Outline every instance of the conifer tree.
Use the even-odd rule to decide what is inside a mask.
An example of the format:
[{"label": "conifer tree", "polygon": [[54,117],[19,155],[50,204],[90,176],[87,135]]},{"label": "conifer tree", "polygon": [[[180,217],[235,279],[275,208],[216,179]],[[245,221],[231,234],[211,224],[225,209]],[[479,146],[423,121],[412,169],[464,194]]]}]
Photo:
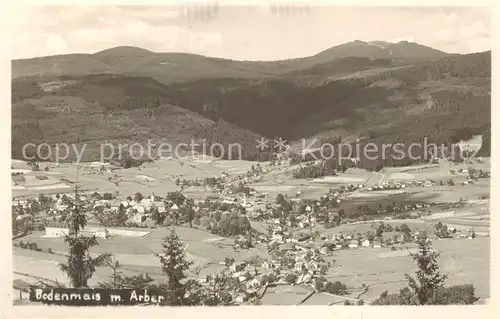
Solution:
[{"label": "conifer tree", "polygon": [[92,209],[92,205],[89,205],[89,202],[83,202],[80,198],[79,194],[78,175],[77,171],[77,182],[74,189],[74,199],[70,200],[70,204],[65,217],[69,227],[69,234],[65,234],[65,241],[69,246],[69,251],[67,257],[67,263],[59,265],[61,271],[65,272],[69,278],[72,287],[79,288],[88,287],[88,281],[93,275],[97,266],[101,266],[109,262],[110,254],[104,253],[93,259],[90,255],[89,250],[98,244],[96,236],[81,236],[80,231],[84,229],[87,223],[86,216],[86,212]]},{"label": "conifer tree", "polygon": [[417,245],[419,249],[417,253],[410,253],[417,265],[416,278],[411,277],[407,274],[404,275],[408,281],[409,286],[416,295],[419,305],[427,305],[436,304],[436,293],[438,289],[442,288],[447,277],[446,275],[441,275],[439,271],[439,265],[437,260],[439,256],[438,252],[432,250],[431,242],[427,235],[426,231],[422,231],[417,237]]},{"label": "conifer tree", "polygon": [[186,291],[186,285],[182,282],[186,277],[185,273],[193,263],[186,258],[185,246],[181,241],[173,228],[168,235],[162,240],[162,252],[154,254],[160,261],[163,272],[167,275],[168,283],[168,289],[171,293],[171,300],[169,300],[169,305],[182,305],[183,303],[184,295]]}]

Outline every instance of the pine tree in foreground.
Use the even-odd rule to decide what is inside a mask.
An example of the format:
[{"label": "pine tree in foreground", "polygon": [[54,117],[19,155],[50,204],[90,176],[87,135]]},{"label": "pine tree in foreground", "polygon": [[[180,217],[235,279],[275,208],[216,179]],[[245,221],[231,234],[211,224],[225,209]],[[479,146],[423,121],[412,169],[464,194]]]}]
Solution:
[{"label": "pine tree in foreground", "polygon": [[426,232],[422,231],[417,237],[418,252],[410,254],[417,265],[416,278],[411,277],[407,274],[405,274],[409,286],[417,297],[419,305],[429,305],[436,304],[436,293],[438,289],[442,288],[447,277],[446,275],[441,275],[439,271],[439,266],[438,262],[439,252],[432,250],[431,242]]},{"label": "pine tree in foreground", "polygon": [[167,286],[171,296],[168,301],[169,305],[184,305],[184,297],[187,287],[186,283],[182,283],[186,277],[185,273],[193,263],[186,258],[185,246],[180,239],[174,230],[171,230],[169,235],[166,236],[161,243],[162,247],[162,252],[153,254],[160,260],[162,270],[167,276],[168,283]]},{"label": "pine tree in foreground", "polygon": [[475,294],[475,289],[472,284],[456,285],[445,287],[444,283],[446,276],[440,274],[437,259],[440,254],[432,250],[431,243],[424,231],[417,238],[417,242],[419,250],[417,253],[411,254],[417,265],[416,278],[405,275],[408,281],[409,287],[402,288],[398,293],[388,294],[386,290],[371,304],[376,305],[472,305],[480,299]]},{"label": "pine tree in foreground", "polygon": [[102,266],[109,262],[110,254],[104,253],[93,259],[90,255],[89,250],[98,244],[96,236],[84,236],[80,235],[80,231],[84,229],[87,223],[86,218],[86,212],[92,209],[90,204],[81,201],[78,192],[79,188],[78,183],[75,187],[75,197],[68,210],[65,217],[69,225],[69,234],[65,234],[65,241],[69,246],[69,251],[67,257],[67,263],[59,265],[61,271],[65,272],[69,278],[72,287],[79,288],[88,287],[88,281],[93,275],[97,266]]}]

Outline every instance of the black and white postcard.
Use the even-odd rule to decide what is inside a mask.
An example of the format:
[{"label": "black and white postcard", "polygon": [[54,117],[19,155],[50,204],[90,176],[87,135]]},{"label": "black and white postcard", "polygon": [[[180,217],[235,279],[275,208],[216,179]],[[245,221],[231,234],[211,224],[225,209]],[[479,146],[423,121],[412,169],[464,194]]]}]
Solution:
[{"label": "black and white postcard", "polygon": [[[9,305],[17,309],[58,309],[68,316],[93,308],[156,309],[165,314],[165,307],[220,306],[245,316],[246,309],[257,315],[255,306],[293,306],[291,311],[307,314],[308,306],[328,306],[329,311],[401,308],[381,306],[435,306],[468,305],[486,309],[492,301],[490,197],[492,162],[492,9],[487,6],[364,6],[285,2],[247,3],[181,2],[166,4],[46,3],[16,8],[13,12],[10,42],[10,153],[4,152],[10,163],[10,202],[4,215],[10,211],[12,240],[12,271],[7,268]],[[453,308],[439,307],[440,315]]]}]

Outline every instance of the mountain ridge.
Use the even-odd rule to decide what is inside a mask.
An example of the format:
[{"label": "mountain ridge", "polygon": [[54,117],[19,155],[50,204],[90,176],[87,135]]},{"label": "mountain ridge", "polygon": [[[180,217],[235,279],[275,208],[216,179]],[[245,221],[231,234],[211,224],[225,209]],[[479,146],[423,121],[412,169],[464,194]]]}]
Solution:
[{"label": "mountain ridge", "polygon": [[[105,73],[152,77],[166,84],[193,80],[203,78],[239,77],[246,78],[262,78],[280,76],[284,74],[309,68],[322,63],[326,63],[348,57],[361,57],[379,59],[383,58],[398,59],[400,63],[437,59],[450,54],[415,43],[399,43],[391,44],[393,53],[389,54],[388,50],[369,45],[362,41],[353,41],[326,49],[312,56],[272,61],[249,61],[210,57],[197,54],[172,52],[168,53],[159,53],[133,46],[119,46],[100,51],[92,54],[71,54],[12,60],[12,78],[27,76],[64,75],[82,75],[100,73]],[[404,48],[411,45],[411,49]]]},{"label": "mountain ridge", "polygon": [[[491,51],[462,55],[449,55],[437,58],[433,50],[429,53],[434,58],[410,59],[375,58],[366,53],[373,49],[365,43],[358,42],[346,47],[357,48],[358,56],[330,59],[331,51],[319,58],[302,61],[299,68],[288,62],[276,62],[268,64],[211,60],[196,55],[172,54],[167,62],[164,56],[153,54],[154,58],[142,57],[151,53],[128,47],[119,47],[120,51],[134,51],[127,57],[119,57],[111,51],[104,52],[99,59],[90,59],[90,73],[74,74],[63,72],[65,65],[85,72],[86,66],[70,65],[82,55],[71,55],[65,59],[49,57],[50,67],[63,74],[51,73],[12,79],[12,100],[13,146],[37,136],[52,143],[74,140],[88,140],[98,144],[109,137],[134,141],[149,135],[169,138],[206,138],[212,143],[223,143],[245,140],[248,160],[268,160],[270,155],[257,152],[254,145],[259,136],[281,136],[291,141],[312,137],[330,138],[342,136],[342,140],[352,140],[362,136],[392,142],[402,139],[409,142],[428,136],[436,143],[450,143],[459,138],[467,139],[470,134],[485,134],[490,128]],[[183,119],[181,125],[171,124],[172,107],[182,109],[175,116]],[[166,62],[172,63],[167,77],[159,65]],[[72,114],[58,112],[62,104],[65,109],[78,110]],[[129,64],[130,60],[146,59],[147,64]],[[345,53],[346,45],[338,50]],[[62,122],[65,128],[59,129]]]},{"label": "mountain ridge", "polygon": [[[368,41],[358,40],[354,40],[348,42],[333,46],[326,49],[322,50],[315,54],[306,56],[285,59],[269,60],[255,60],[235,59],[211,56],[194,53],[180,52],[175,51],[167,52],[154,51],[139,47],[140,46],[126,45],[120,45],[97,51],[93,53],[80,53],[76,52],[63,54],[57,54],[45,56],[40,56],[25,58],[13,59],[13,61],[18,61],[36,59],[51,57],[57,57],[71,55],[109,55],[110,52],[117,51],[129,50],[129,52],[152,54],[169,54],[176,55],[174,54],[192,55],[215,59],[242,62],[280,62],[290,60],[307,58],[321,53],[326,51],[347,45],[358,44],[385,43],[387,46],[405,44],[416,45],[427,48],[449,55],[465,55],[470,53],[450,53],[417,43],[418,42],[402,41],[394,42],[378,40]],[[479,51],[474,53],[479,53],[484,51]],[[484,50],[489,51],[491,50]]]}]

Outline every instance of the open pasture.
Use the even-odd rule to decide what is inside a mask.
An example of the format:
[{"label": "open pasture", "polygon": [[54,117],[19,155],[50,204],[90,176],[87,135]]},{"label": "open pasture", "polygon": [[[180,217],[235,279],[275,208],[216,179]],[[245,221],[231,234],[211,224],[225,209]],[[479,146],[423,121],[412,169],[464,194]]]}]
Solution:
[{"label": "open pasture", "polygon": [[384,180],[399,180],[403,181],[414,180],[434,180],[436,181],[452,179],[456,181],[460,181],[465,180],[468,174],[467,171],[463,172],[459,172],[460,169],[465,170],[471,167],[475,169],[480,169],[489,171],[491,167],[490,162],[490,158],[484,158],[482,164],[476,160],[469,164],[464,163],[458,164],[446,161],[442,161],[438,164],[426,164],[397,167],[386,167],[381,170],[380,173],[384,174]]},{"label": "open pasture", "polygon": [[[40,163],[42,169],[46,166],[50,167],[50,171],[31,172],[27,176],[26,186],[16,188],[13,196],[36,196],[41,193],[46,194],[52,194],[71,191],[71,185],[78,179],[83,191],[92,192],[97,191],[102,192],[119,193],[122,197],[131,196],[138,192],[148,196],[152,193],[165,197],[166,193],[181,190],[176,184],[177,179],[194,180],[198,179],[202,180],[208,177],[220,177],[223,172],[228,172],[232,174],[241,174],[251,169],[255,162],[242,161],[189,159],[164,158],[154,162],[144,163],[139,167],[124,169],[119,168],[109,172],[98,173],[101,164],[106,168],[109,164],[97,162],[82,163],[78,172],[76,163]],[[202,200],[207,196],[215,194],[195,188],[187,188],[184,192],[197,200]],[[32,175],[41,175],[47,176],[48,180],[36,180]],[[25,162],[17,161],[14,166],[25,167]],[[66,180],[70,183],[61,183]]]},{"label": "open pasture", "polygon": [[[114,253],[121,264],[144,266],[158,266],[158,260],[154,258],[153,254],[161,251],[161,241],[170,231],[166,228],[160,228],[152,231],[148,234],[141,238],[125,236],[114,236],[108,239],[98,239],[99,245],[94,247],[91,251],[93,254],[108,253]],[[253,248],[247,251],[235,251],[231,245],[226,245],[217,243],[224,239],[205,231],[183,227],[176,227],[176,232],[182,241],[186,243],[186,250],[188,257],[193,260],[198,264],[217,263],[223,261],[227,257],[239,260],[243,258],[249,258],[253,256],[267,256],[267,249],[261,247]],[[43,237],[44,232],[35,232],[21,239],[25,242],[36,242],[39,248],[46,249],[50,248],[55,252],[66,252],[68,247],[63,238],[51,238]]]},{"label": "open pasture", "polygon": [[365,181],[363,178],[355,177],[341,175],[339,176],[328,176],[320,178],[313,179],[312,181],[313,183],[328,184],[361,184]]},{"label": "open pasture", "polygon": [[[352,223],[348,224],[343,224],[333,228],[321,231],[321,234],[329,236],[335,234],[355,234],[359,233],[364,234],[369,231],[371,232],[375,232],[379,224],[383,222],[385,224],[390,224],[393,228],[400,225],[404,224],[408,225],[411,230],[428,229],[433,227],[434,223],[429,223],[419,219],[407,219],[403,220],[378,220]],[[398,233],[394,232],[391,236]],[[383,233],[386,235],[389,233],[385,232]]]},{"label": "open pasture", "polygon": [[489,197],[490,193],[490,185],[489,180],[480,180],[480,182],[476,184],[460,185],[458,184],[454,186],[436,186],[424,187],[418,188],[419,192],[415,192],[412,196],[415,200],[430,198],[434,201],[439,202],[457,202],[461,200],[459,199],[475,200],[480,197],[485,196]]},{"label": "open pasture", "polygon": [[[359,206],[366,205],[370,207],[376,208],[380,205],[384,206],[387,205],[392,205],[393,203],[400,204],[419,204],[425,201],[433,201],[433,193],[421,194],[417,197],[414,195],[420,194],[415,191],[409,191],[401,192],[399,191],[386,193],[385,191],[381,191],[373,194],[379,194],[374,196],[369,195],[367,196],[357,195],[351,196],[351,194],[347,197],[341,202],[340,207],[341,208],[345,209],[346,213],[350,211],[357,210]],[[365,194],[370,194],[373,192],[369,192]]]},{"label": "open pasture", "polygon": [[261,301],[263,305],[297,305],[302,302],[305,298],[314,291],[310,288],[303,287],[301,286],[279,285],[273,287],[269,287],[266,292]]},{"label": "open pasture", "polygon": [[[331,279],[342,281],[352,288],[359,287],[364,284],[370,288],[362,298],[371,299],[377,298],[384,290],[393,293],[408,285],[403,274],[414,275],[415,265],[408,253],[413,250],[404,248],[397,251],[397,255],[387,255],[391,251],[387,248],[376,249],[368,248],[361,248],[354,250],[344,250],[336,252],[332,258],[335,260],[334,269]],[[489,276],[490,260],[489,255],[490,243],[489,238],[477,238],[473,240],[456,240],[452,239],[433,241],[433,247],[440,252],[439,261],[442,273],[448,275],[447,285],[464,284],[473,283],[476,289],[476,295],[484,299],[490,297]]]}]

